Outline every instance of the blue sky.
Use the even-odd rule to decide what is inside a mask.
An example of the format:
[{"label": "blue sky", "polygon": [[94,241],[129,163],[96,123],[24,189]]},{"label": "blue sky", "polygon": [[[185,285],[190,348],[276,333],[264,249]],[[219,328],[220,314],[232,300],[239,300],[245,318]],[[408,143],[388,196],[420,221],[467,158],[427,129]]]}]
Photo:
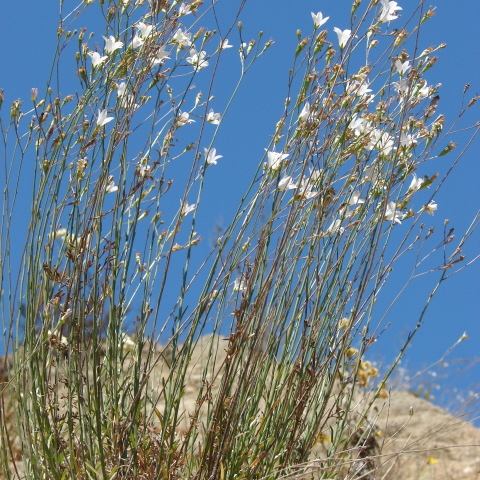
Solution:
[{"label": "blue sky", "polygon": [[[244,42],[256,37],[260,30],[264,31],[263,42],[271,38],[276,42],[249,72],[230,111],[224,120],[215,147],[223,157],[212,173],[211,181],[219,186],[208,204],[208,215],[214,223],[227,224],[239,200],[260,162],[283,108],[287,80],[297,42],[296,31],[300,28],[303,37],[311,34],[312,22],[310,12],[322,11],[330,19],[327,25],[330,30],[335,26],[345,29],[349,26],[350,2],[345,0],[335,2],[303,0],[293,1],[249,0],[239,18],[243,24],[242,34]],[[57,2],[29,2],[17,0],[5,0],[0,19],[0,88],[4,90],[3,116],[8,112],[10,101],[20,98],[28,102],[32,86],[42,88],[50,73],[51,61],[56,43],[56,30],[59,16]],[[471,83],[467,99],[480,91],[480,32],[478,25],[480,6],[477,0],[464,0],[453,3],[449,0],[438,0],[435,18],[425,24],[420,39],[420,49],[446,42],[449,46],[438,53],[440,59],[427,76],[429,84],[442,83],[438,112],[445,113],[448,123],[456,119],[465,83]],[[423,327],[415,338],[403,363],[412,372],[439,359],[466,330],[470,338],[458,346],[450,359],[480,359],[480,261],[444,283],[434,300]],[[480,207],[479,187],[480,175],[479,159],[480,141],[478,137],[435,199],[439,206],[435,216],[424,219],[428,227],[433,224],[440,233],[446,218],[459,236],[466,229]],[[392,360],[406,334],[415,325],[422,307],[433,285],[433,279],[420,278],[390,311],[384,325],[391,323],[372,353],[379,361],[387,363]],[[456,387],[466,390],[476,383],[476,390],[480,391],[480,367],[468,368],[466,364],[450,361],[450,377],[442,389],[446,391]],[[231,55],[215,86],[216,104],[221,112],[232,86],[231,79],[239,74],[238,57],[233,48],[224,52]],[[418,174],[445,173],[454,157],[447,154]],[[77,86],[73,71],[65,74],[62,96],[72,92]],[[470,261],[478,250],[480,237],[477,231],[464,252]],[[96,11],[92,10],[80,23],[95,31],[97,23]],[[223,17],[241,2],[229,0],[219,5],[219,16]],[[478,107],[466,113],[463,125],[472,124],[480,118]],[[415,1],[398,1],[405,19]],[[239,46],[238,33],[235,27],[229,37],[231,45]],[[384,303],[395,293],[395,284],[390,284]],[[460,144],[469,136],[460,133],[456,141]],[[93,39],[103,44],[101,29]],[[19,205],[20,210],[29,206],[26,200]],[[66,0],[65,8],[76,3]],[[22,231],[21,220],[17,228]]]}]

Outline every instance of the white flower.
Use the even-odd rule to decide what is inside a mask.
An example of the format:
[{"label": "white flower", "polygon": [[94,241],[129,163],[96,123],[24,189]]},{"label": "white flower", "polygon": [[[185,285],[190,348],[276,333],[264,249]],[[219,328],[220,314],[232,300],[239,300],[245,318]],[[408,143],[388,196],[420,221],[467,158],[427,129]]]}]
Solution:
[{"label": "white flower", "polygon": [[125,333],[122,333],[119,346],[123,346],[124,350],[126,353],[130,353],[135,352],[136,347],[136,343],[134,342],[130,336]]},{"label": "white flower", "polygon": [[394,144],[391,136],[386,132],[382,132],[375,128],[371,134],[370,142],[367,146],[368,150],[373,150],[374,148],[378,149],[380,154],[387,155],[392,151]]},{"label": "white flower", "polygon": [[358,118],[354,117],[354,119],[349,123],[348,128],[349,128],[354,131],[355,136],[359,136],[367,132],[369,126],[369,122],[363,118]]},{"label": "white flower", "polygon": [[145,40],[151,33],[153,29],[153,25],[146,25],[146,24],[142,22],[139,22],[135,25],[138,30],[139,30],[140,34],[141,37]]},{"label": "white flower", "polygon": [[332,222],[332,223],[328,228],[326,231],[327,234],[333,234],[337,233],[342,234],[346,230],[342,227],[341,226],[342,221],[341,219],[337,219]]},{"label": "white flower", "polygon": [[379,22],[382,23],[389,22],[398,18],[396,11],[402,9],[401,7],[397,6],[397,2],[393,1],[386,0],[382,0],[382,10],[380,16]]},{"label": "white flower", "polygon": [[277,170],[281,167],[281,162],[286,159],[289,155],[290,154],[286,154],[280,153],[267,151],[267,165],[270,170]]},{"label": "white flower", "polygon": [[363,83],[360,87],[356,93],[357,96],[362,97],[366,95],[368,93],[372,91],[372,90],[368,88],[369,84],[367,83]]},{"label": "white flower", "polygon": [[310,179],[313,183],[314,182],[322,178],[324,174],[324,173],[323,169],[313,169],[315,170],[310,170]]},{"label": "white flower", "polygon": [[224,39],[220,45],[219,49],[222,50],[226,49],[231,48],[234,46],[230,45],[228,39]]},{"label": "white flower", "polygon": [[204,151],[207,165],[217,164],[217,159],[222,158],[224,157],[220,155],[216,155],[216,149],[212,148],[209,150],[205,148],[204,147]]},{"label": "white flower", "polygon": [[438,209],[438,205],[432,200],[428,204],[423,207],[422,208],[419,213],[423,212],[424,211],[429,214],[433,216],[435,211]]},{"label": "white flower", "polygon": [[319,28],[320,27],[325,23],[327,22],[330,17],[323,17],[323,16],[322,12],[318,12],[317,14],[314,14],[312,11],[311,14],[314,24],[315,28]]},{"label": "white flower", "polygon": [[108,112],[107,109],[103,109],[105,110],[99,110],[99,113],[97,119],[97,125],[101,127],[105,125],[115,118],[113,117],[107,117]]},{"label": "white flower", "polygon": [[67,235],[67,229],[65,228],[61,228],[54,233],[53,236],[54,239],[59,239],[64,240]]},{"label": "white flower", "polygon": [[400,76],[404,75],[410,68],[411,67],[408,60],[402,63],[398,58],[395,62],[395,67]]},{"label": "white flower", "polygon": [[377,170],[374,165],[370,165],[364,169],[363,174],[362,183],[369,182],[376,182],[379,176],[379,174]]},{"label": "white flower", "polygon": [[309,179],[304,178],[301,183],[295,195],[296,199],[300,199],[307,200],[312,198],[318,195],[318,192],[312,191],[313,186],[311,178]]},{"label": "white flower", "polygon": [[206,117],[206,121],[209,123],[216,125],[220,124],[221,118],[221,114],[219,113],[214,113],[213,109],[210,109],[210,110]]},{"label": "white flower", "polygon": [[134,104],[134,99],[135,99],[133,94],[127,94],[117,98],[121,99],[119,101],[119,106],[126,109],[129,108],[133,108],[132,112],[133,111],[137,110],[140,106],[138,104]]},{"label": "white flower", "polygon": [[346,90],[348,94],[353,94],[358,97],[363,97],[367,95],[368,93],[372,91],[369,87],[368,89],[369,85],[364,79],[359,80],[356,79],[348,82]]},{"label": "white flower", "polygon": [[96,67],[102,64],[108,57],[106,56],[99,56],[101,55],[97,52],[89,51],[88,54],[91,58],[93,68],[94,67]]},{"label": "white flower", "polygon": [[429,87],[427,86],[427,82],[425,81],[423,85],[417,85],[416,95],[420,98],[423,99],[429,97],[431,93],[431,87]]},{"label": "white flower", "polygon": [[126,83],[124,82],[119,83],[121,84],[116,84],[117,90],[117,95],[118,97],[122,97],[125,94],[126,90]]},{"label": "white flower", "polygon": [[138,35],[135,35],[130,45],[131,45],[132,49],[136,49],[141,46],[143,45],[144,41],[145,40]]},{"label": "white flower", "polygon": [[292,177],[290,176],[286,176],[279,180],[277,187],[277,190],[282,191],[284,191],[297,188],[297,187],[292,181]]},{"label": "white flower", "polygon": [[310,115],[310,106],[309,102],[306,102],[300,114],[299,115],[298,121],[301,122],[306,122],[308,119]]},{"label": "white flower", "polygon": [[233,292],[237,292],[242,291],[242,292],[246,290],[246,283],[243,277],[241,278],[239,278],[235,279],[233,288]]},{"label": "white flower", "polygon": [[183,217],[184,217],[194,210],[196,208],[196,204],[189,205],[187,201],[184,201],[180,200],[181,205],[181,209],[180,216]]},{"label": "white flower", "polygon": [[393,85],[394,89],[400,94],[407,92],[409,85],[408,79],[406,78],[400,78],[400,81],[398,82],[394,82]]},{"label": "white flower", "polygon": [[401,224],[401,220],[398,218],[402,216],[402,212],[396,210],[396,203],[392,201],[388,203],[387,208],[385,212],[385,220],[390,221],[392,221],[398,224]]},{"label": "white flower", "polygon": [[406,134],[406,133],[402,131],[400,135],[400,137],[399,141],[401,146],[406,147],[410,147],[418,143],[416,139],[410,134]]},{"label": "white flower", "polygon": [[142,163],[137,165],[135,174],[136,173],[139,176],[143,178],[149,177],[151,172],[152,167],[149,165]]},{"label": "white flower", "polygon": [[337,34],[340,48],[344,48],[348,41],[351,35],[351,30],[347,29],[343,31],[336,27],[333,29]]},{"label": "white flower", "polygon": [[[56,332],[58,330],[58,326],[57,325],[57,329],[53,331],[48,329],[48,333],[49,337],[50,337],[54,336],[57,343],[57,345],[66,347],[69,343],[68,338],[67,338],[61,334],[60,338]],[[69,309],[64,313],[70,312],[70,316],[72,311],[73,310]],[[50,307],[51,307],[51,304],[46,304]],[[64,316],[63,314],[62,319]]]},{"label": "white flower", "polygon": [[179,28],[175,33],[172,38],[172,42],[177,44],[183,47],[186,47],[191,45],[191,33],[185,33]]},{"label": "white flower", "polygon": [[360,198],[360,192],[356,190],[356,191],[353,192],[348,202],[349,205],[353,205],[366,203],[365,202],[365,200]]},{"label": "white flower", "polygon": [[180,15],[178,16],[184,16],[189,14],[192,13],[190,7],[190,5],[186,5],[185,3],[182,3],[179,8],[178,14]]},{"label": "white flower", "polygon": [[119,41],[116,41],[114,37],[112,36],[111,36],[107,39],[106,37],[102,36],[106,42],[104,50],[108,54],[112,53],[116,50],[122,47],[123,47],[123,42]]},{"label": "white flower", "polygon": [[209,64],[207,60],[205,60],[206,55],[206,51],[197,52],[195,48],[190,49],[190,57],[187,57],[186,60],[189,63],[194,66],[199,70],[207,67]]},{"label": "white flower", "polygon": [[413,192],[419,190],[424,181],[423,179],[417,177],[415,173],[413,173],[413,178],[409,187],[408,190],[409,191]]},{"label": "white flower", "polygon": [[165,60],[169,59],[171,57],[167,56],[171,53],[165,51],[166,46],[161,46],[156,52],[154,55],[152,63],[154,65],[162,63]]},{"label": "white flower", "polygon": [[192,123],[196,122],[194,120],[190,119],[189,118],[189,113],[185,112],[180,112],[180,114],[177,118],[176,125],[178,127],[180,127],[186,124]]},{"label": "white flower", "polygon": [[109,176],[108,178],[108,182],[109,182],[106,188],[106,193],[113,193],[117,191],[118,190],[118,186],[115,186],[113,176]]}]

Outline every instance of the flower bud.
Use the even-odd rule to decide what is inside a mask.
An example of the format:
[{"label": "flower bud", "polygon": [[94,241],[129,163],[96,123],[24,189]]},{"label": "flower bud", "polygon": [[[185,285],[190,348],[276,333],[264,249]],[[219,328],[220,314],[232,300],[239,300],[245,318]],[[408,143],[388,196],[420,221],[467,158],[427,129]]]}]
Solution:
[{"label": "flower bud", "polygon": [[14,100],[11,107],[10,114],[11,118],[15,119],[19,119],[18,118],[20,114],[20,109],[21,101],[19,100]]}]

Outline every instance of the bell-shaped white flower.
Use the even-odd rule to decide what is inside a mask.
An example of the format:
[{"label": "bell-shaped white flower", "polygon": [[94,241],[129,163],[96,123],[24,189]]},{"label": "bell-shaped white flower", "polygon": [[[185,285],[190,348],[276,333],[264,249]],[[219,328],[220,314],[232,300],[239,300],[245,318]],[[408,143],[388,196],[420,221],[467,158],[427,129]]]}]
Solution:
[{"label": "bell-shaped white flower", "polygon": [[108,184],[105,191],[106,191],[107,194],[116,192],[118,190],[118,186],[115,185],[113,176],[109,176],[108,179]]},{"label": "bell-shaped white flower", "polygon": [[186,61],[197,68],[199,70],[207,67],[209,64],[207,60],[205,60],[206,55],[206,51],[197,52],[195,48],[190,49],[190,56],[186,58]]},{"label": "bell-shaped white flower", "polygon": [[313,186],[311,178],[303,178],[303,179],[300,184],[297,188],[297,193],[296,191],[295,198],[298,200],[307,200],[313,198],[318,195],[318,192],[312,190]]},{"label": "bell-shaped white flower", "polygon": [[438,205],[432,200],[430,202],[421,209],[419,213],[424,211],[425,212],[433,216],[435,211],[438,209]]},{"label": "bell-shaped white flower", "polygon": [[141,37],[145,40],[151,33],[153,29],[153,25],[146,25],[146,24],[142,22],[138,22],[135,26],[139,31]]},{"label": "bell-shaped white flower", "polygon": [[286,176],[279,180],[277,187],[277,190],[282,191],[284,191],[297,188],[297,185],[292,181],[292,177],[290,176]]},{"label": "bell-shaped white flower", "polygon": [[144,41],[144,39],[138,35],[135,35],[130,45],[133,48],[131,49],[136,49],[143,45]]},{"label": "bell-shaped white flower", "polygon": [[105,110],[99,110],[99,113],[97,119],[97,125],[101,127],[105,125],[114,119],[114,117],[107,117],[108,113],[107,109],[103,109]]},{"label": "bell-shaped white flower", "polygon": [[177,117],[176,124],[177,127],[180,127],[186,124],[193,123],[196,121],[189,118],[189,113],[185,112],[179,112],[179,116]]},{"label": "bell-shaped white flower", "polygon": [[404,133],[406,132],[401,132],[399,142],[400,142],[400,146],[409,148],[413,146],[418,143],[416,139],[410,134]]},{"label": "bell-shaped white flower", "polygon": [[221,118],[221,114],[219,113],[215,113],[211,108],[206,117],[206,121],[209,123],[216,125],[220,124]]},{"label": "bell-shaped white flower", "polygon": [[273,170],[277,170],[280,168],[282,161],[286,159],[289,155],[290,154],[286,154],[280,153],[267,151],[267,163],[268,169]]},{"label": "bell-shaped white flower", "polygon": [[384,215],[385,220],[395,222],[393,223],[401,224],[401,220],[400,217],[402,217],[402,212],[396,210],[396,203],[392,201],[388,203],[385,213],[385,217]]},{"label": "bell-shaped white flower", "polygon": [[154,65],[159,64],[171,57],[167,56],[171,53],[166,51],[165,50],[166,46],[161,46],[155,53],[152,60],[152,64]]},{"label": "bell-shaped white flower", "polygon": [[93,68],[94,67],[96,67],[102,64],[108,57],[106,56],[102,56],[97,52],[89,51],[88,54],[91,58]]},{"label": "bell-shaped white flower", "polygon": [[420,189],[424,181],[423,179],[417,177],[417,176],[414,172],[413,174],[413,178],[410,185],[408,189],[408,191],[414,192]]},{"label": "bell-shaped white flower", "polygon": [[107,54],[111,54],[112,53],[116,50],[122,47],[123,47],[123,42],[119,41],[115,41],[117,40],[112,36],[109,36],[108,40],[106,37],[102,36],[104,39],[106,43],[105,42],[105,47],[104,49]]},{"label": "bell-shaped white flower", "polygon": [[351,30],[347,29],[343,31],[336,27],[333,28],[334,32],[337,33],[339,43],[339,47],[342,49],[344,48],[351,36]]},{"label": "bell-shaped white flower", "polygon": [[192,11],[190,5],[183,3],[182,3],[179,8],[178,13],[179,16],[184,16],[189,14],[193,12]]},{"label": "bell-shaped white flower", "polygon": [[361,204],[365,203],[365,200],[361,198],[361,195],[359,191],[357,190],[355,190],[351,195],[348,201],[349,206],[350,205],[354,205]]},{"label": "bell-shaped white flower", "polygon": [[178,45],[183,47],[187,47],[191,45],[191,33],[184,33],[180,27],[175,33],[172,38],[172,42],[178,44]]},{"label": "bell-shaped white flower", "polygon": [[125,94],[126,90],[126,83],[124,82],[119,83],[121,84],[116,84],[117,90],[117,95],[118,97],[122,97]]},{"label": "bell-shaped white flower", "polygon": [[196,208],[196,204],[189,205],[187,201],[184,201],[180,200],[181,206],[180,216],[183,218],[184,217],[194,210]]},{"label": "bell-shaped white flower", "polygon": [[323,16],[322,12],[318,12],[317,14],[314,14],[312,11],[311,14],[314,24],[315,28],[319,28],[320,27],[327,22],[330,17],[323,17]]},{"label": "bell-shaped white flower", "polygon": [[392,150],[394,146],[394,143],[391,136],[386,132],[382,132],[376,129],[371,132],[370,142],[367,146],[368,150],[373,150],[374,148],[378,149],[380,153],[384,155],[388,155]]},{"label": "bell-shaped white flower", "polygon": [[234,283],[233,290],[234,293],[238,292],[242,292],[246,290],[246,283],[244,278],[243,277],[235,279]]},{"label": "bell-shaped white flower", "polygon": [[224,39],[220,45],[219,49],[222,50],[230,48],[234,47],[232,46],[234,45],[230,45],[228,39]]},{"label": "bell-shaped white flower", "polygon": [[305,102],[305,104],[300,114],[299,113],[298,121],[304,123],[302,122],[306,122],[309,118],[310,114],[310,104],[309,102]]},{"label": "bell-shaped white flower", "polygon": [[395,67],[399,75],[402,76],[409,70],[411,66],[410,65],[408,60],[402,63],[398,58],[395,62]]},{"label": "bell-shaped white flower", "polygon": [[385,0],[381,0],[382,6],[382,10],[380,16],[379,22],[384,23],[389,22],[398,18],[400,16],[395,12],[398,10],[402,10],[402,8],[398,6],[397,2],[393,1]]},{"label": "bell-shaped white flower", "polygon": [[216,149],[214,148],[208,149],[204,148],[204,151],[207,165],[210,165],[217,164],[216,160],[224,157],[221,155],[216,155]]},{"label": "bell-shaped white flower", "polygon": [[343,220],[339,219],[335,219],[331,224],[326,230],[326,234],[336,234],[336,233],[340,234],[340,235],[344,233],[345,229],[341,225]]}]

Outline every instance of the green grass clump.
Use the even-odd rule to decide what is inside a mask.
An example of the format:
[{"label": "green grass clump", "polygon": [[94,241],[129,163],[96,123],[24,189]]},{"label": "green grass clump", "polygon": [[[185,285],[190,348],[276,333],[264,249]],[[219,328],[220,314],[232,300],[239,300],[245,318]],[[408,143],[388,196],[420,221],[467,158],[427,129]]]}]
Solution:
[{"label": "green grass clump", "polygon": [[[387,2],[354,3],[353,24],[337,36],[315,24],[312,35],[300,39],[292,61],[285,107],[232,219],[209,246],[201,239],[211,228],[200,213],[217,192],[210,174],[220,160],[221,125],[248,70],[274,43],[261,38],[243,43],[241,23],[234,28],[237,15],[220,19],[239,53],[240,72],[221,114],[213,110],[214,79],[230,47],[214,28],[213,8],[198,2],[84,2],[72,12],[63,12],[51,77],[43,94],[32,88],[30,110],[16,100],[1,122],[6,170],[2,237],[3,312],[9,363],[2,388],[0,452],[5,479],[177,479],[370,478],[381,466],[374,458],[380,454],[374,407],[376,399],[388,397],[388,380],[394,368],[381,372],[368,361],[368,348],[380,338],[373,308],[397,261],[415,250],[412,279],[427,259],[452,242],[448,230],[425,255],[433,232],[423,230],[422,216],[435,213],[436,173],[417,178],[416,171],[426,160],[453,150],[443,115],[436,114],[438,86],[428,86],[422,75],[435,64],[434,48],[417,49],[416,29],[427,19],[418,12],[393,35],[385,35],[386,24],[397,19],[397,10]],[[27,236],[19,265],[12,264],[14,212],[23,188],[31,188]],[[440,255],[439,279],[415,328],[398,354],[398,362],[419,326],[432,296],[450,271],[461,264],[460,245]],[[104,50],[77,23],[89,11],[105,34]],[[73,93],[63,96],[64,76]],[[195,81],[207,92],[203,97],[195,88]],[[412,198],[420,198],[422,208],[414,208]],[[462,244],[479,222],[475,219]],[[32,178],[24,178],[27,162]]]}]

